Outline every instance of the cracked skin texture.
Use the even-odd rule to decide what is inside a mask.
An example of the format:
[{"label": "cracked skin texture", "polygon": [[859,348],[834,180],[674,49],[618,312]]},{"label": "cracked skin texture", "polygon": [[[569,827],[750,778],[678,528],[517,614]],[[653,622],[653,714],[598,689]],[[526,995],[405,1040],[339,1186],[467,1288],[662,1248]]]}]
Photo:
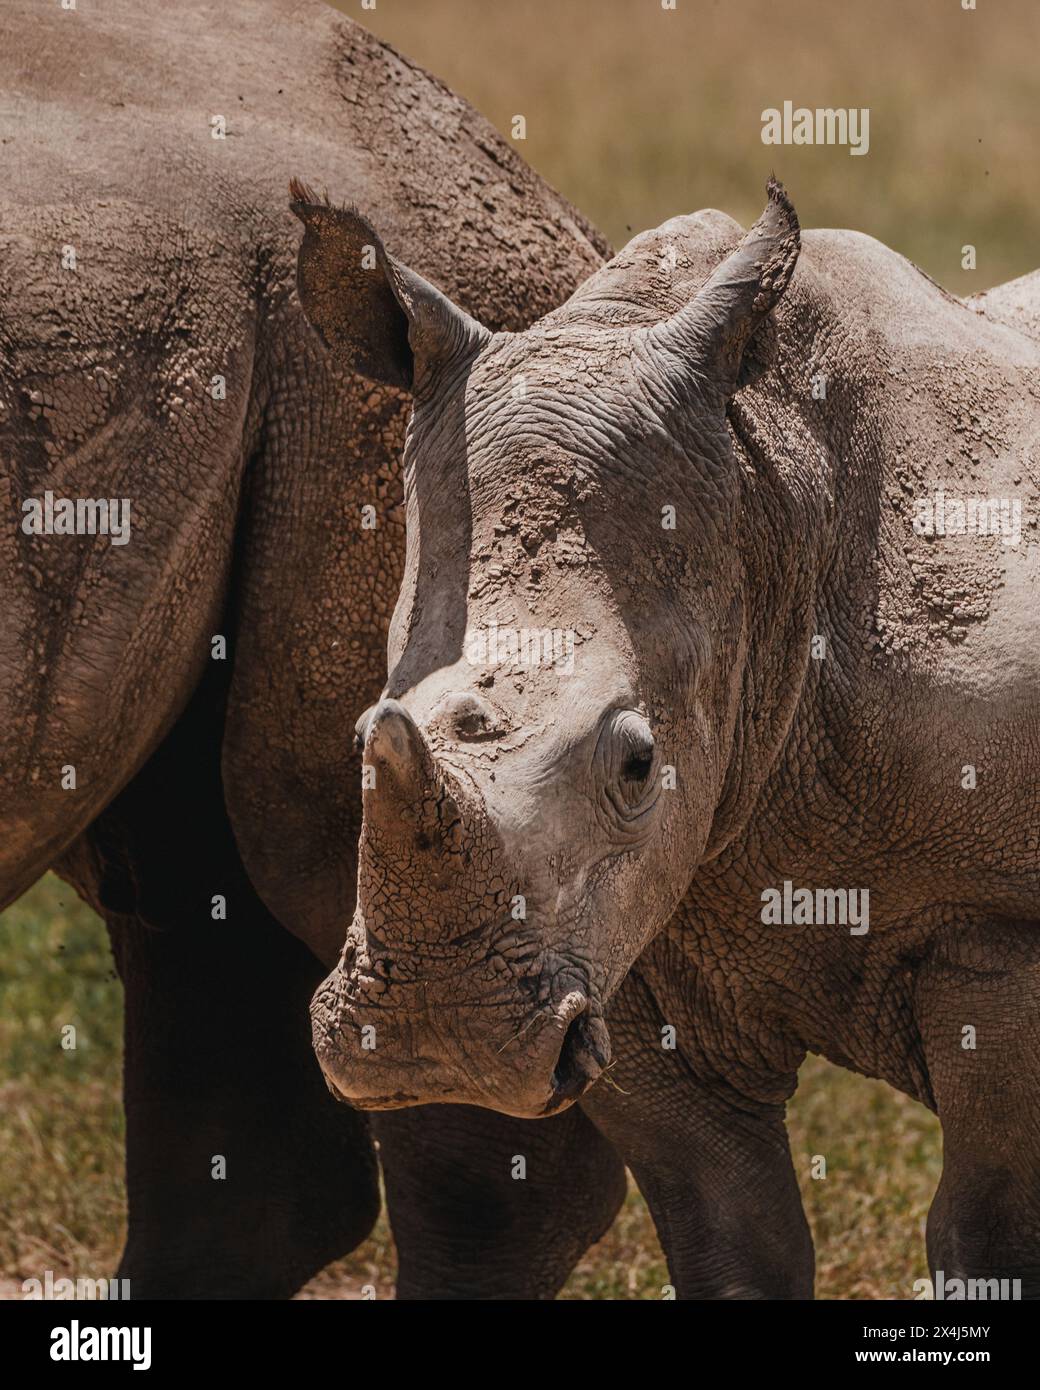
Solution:
[{"label": "cracked skin texture", "polygon": [[[400,580],[404,537],[398,457],[408,404],[400,391],[376,387],[327,357],[300,315],[294,289],[297,228],[286,205],[289,175],[325,179],[337,197],[365,203],[394,249],[490,324],[516,329],[555,305],[601,261],[606,246],[576,211],[552,193],[469,106],[405,58],[321,3],[254,2],[228,16],[205,2],[158,9],[144,26],[127,0],[106,0],[85,15],[17,0],[4,8],[7,180],[0,212],[0,411],[8,516],[49,487],[57,495],[130,498],[132,540],[26,536],[12,524],[0,540],[0,584],[7,614],[0,642],[0,878],[6,903],[31,883],[128,780],[177,719],[209,658],[211,634],[226,631],[234,672],[225,755],[225,787],[237,839],[253,881],[278,917],[328,959],[338,950],[355,891],[358,763],[348,730],[381,685],[387,626]],[[76,765],[76,791],[60,789],[61,767]],[[363,505],[375,507],[376,530],[360,529]],[[75,248],[77,270],[62,270],[62,247]],[[227,399],[213,400],[210,382],[224,376]],[[226,139],[212,139],[213,116],[225,118]]]},{"label": "cracked skin texture", "polygon": [[[400,449],[408,400],[400,390],[376,387],[324,352],[299,311],[294,282],[299,229],[288,208],[289,177],[316,178],[377,214],[389,244],[488,322],[517,329],[560,302],[602,260],[606,245],[465,102],[390,48],[315,0],[242,0],[234,8],[188,0],[172,7],[103,0],[77,12],[15,0],[0,15],[6,181],[0,205],[0,486],[8,520],[0,535],[0,893],[8,903],[53,863],[107,919],[125,986],[129,1236],[120,1271],[146,1297],[282,1297],[363,1238],[380,1206],[374,1155],[364,1119],[336,1105],[321,1083],[298,1006],[314,989],[317,962],[283,927],[330,963],[353,911],[361,808],[351,724],[384,682],[386,635],[404,559]],[[617,1156],[577,1111],[525,1138],[503,1117],[456,1109],[449,1120],[419,1111],[379,1130],[405,1297],[552,1297],[588,1244],[608,1226],[625,1188]],[[28,537],[18,528],[23,498],[56,495],[130,498],[131,543],[113,548],[106,537]],[[235,1194],[224,1200],[209,1177],[209,1155],[230,1152]],[[528,1184],[509,1180],[509,1158],[521,1145],[532,1161]],[[214,948],[210,900],[225,892],[230,911]],[[228,662],[210,661],[211,636],[228,637]],[[75,765],[76,790],[59,790],[60,770]],[[361,506],[374,507],[376,530],[361,530]],[[226,140],[210,136],[216,115],[225,118]],[[75,250],[76,270],[62,269],[63,247]]]},{"label": "cracked skin texture", "polygon": [[[1040,1133],[1035,1125],[1040,991],[1040,632],[1040,481],[1035,454],[1040,405],[1040,273],[960,302],[887,247],[851,231],[806,232],[788,290],[769,313],[797,247],[792,210],[774,193],[772,219],[741,261],[738,226],[718,212],[681,217],[637,238],[560,308],[522,335],[446,332],[446,359],[425,362],[409,437],[409,564],[390,640],[389,713],[372,715],[365,745],[377,761],[389,748],[381,729],[412,726],[427,762],[367,793],[358,910],[344,957],[313,1005],[318,1054],[341,1090],[366,1106],[463,1097],[526,1114],[545,1104],[554,1049],[532,1061],[509,1052],[518,1031],[549,1017],[524,980],[550,986],[564,961],[611,1026],[614,1066],[581,1102],[631,1165],[650,1201],[682,1297],[803,1296],[812,1289],[812,1253],[784,1132],[783,1109],[807,1049],[896,1086],[939,1111],[947,1166],[928,1227],[931,1265],[964,1277],[1022,1277],[1028,1297],[1040,1293]],[[615,845],[599,812],[610,773],[589,754],[602,710],[620,704],[641,712],[678,780],[643,843]],[[464,634],[492,623],[570,628],[576,636],[575,674],[564,678],[543,665],[476,669],[462,658]],[[1019,498],[1023,540],[914,534],[913,501],[943,488],[948,496]],[[761,892],[784,883],[870,890],[869,929],[763,924]],[[437,804],[428,787],[463,787],[448,843],[423,834],[390,849],[381,829],[393,803]],[[533,907],[522,935],[523,970],[497,949],[492,905],[515,879]],[[426,505],[464,472],[467,513]],[[363,1021],[393,1042],[367,1058],[356,1047]],[[436,905],[441,921],[433,937],[413,927]],[[674,1052],[659,1046],[664,1024],[678,1030]],[[660,528],[664,505],[676,506],[676,529]],[[977,787],[962,786],[964,765],[976,767]]]}]

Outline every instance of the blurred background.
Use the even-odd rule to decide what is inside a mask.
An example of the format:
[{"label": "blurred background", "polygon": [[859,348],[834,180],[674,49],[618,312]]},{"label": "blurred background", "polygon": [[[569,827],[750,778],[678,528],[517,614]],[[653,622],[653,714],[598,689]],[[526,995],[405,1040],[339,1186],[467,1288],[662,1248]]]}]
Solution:
[{"label": "blurred background", "polygon": [[[964,10],[959,0],[675,0],[675,10],[662,10],[661,0],[376,0],[376,10],[362,10],[360,0],[336,5],[436,74],[477,107],[508,140],[514,115],[526,116],[527,138],[516,146],[534,168],[587,214],[618,248],[632,235],[680,213],[716,206],[748,225],[763,208],[765,180],[772,168],[786,184],[805,227],[850,227],[881,239],[913,260],[953,292],[966,295],[1037,268],[1040,239],[1039,4],[1034,0],[977,0],[978,10]],[[870,153],[855,157],[839,146],[766,146],[761,142],[762,111],[785,102],[808,107],[870,107]],[[978,248],[977,270],[961,271],[961,247],[969,242]]]},{"label": "blurred background", "polygon": [[[786,182],[805,226],[849,226],[883,239],[956,293],[970,294],[1040,265],[1040,128],[1037,121],[1040,7],[1035,0],[979,0],[976,12],[953,0],[864,0],[677,0],[673,11],[656,0],[378,0],[374,11],[346,1],[338,6],[464,94],[509,139],[514,116],[525,116],[527,138],[517,146],[530,164],[581,208],[616,245],[675,214],[715,205],[747,224],[760,212],[770,169]],[[0,918],[0,1275],[10,1296],[27,1274],[95,1272],[115,1265],[122,1239],[121,997],[102,926],[61,882],[48,877]],[[885,1087],[810,1059],[791,1110],[792,1149],[817,1247],[817,1296],[833,1298],[906,1298],[926,1271],[923,1222],[939,1174],[941,1142],[936,1121],[921,1107]],[[615,1227],[574,1272],[564,1296],[572,1298],[659,1298],[667,1272],[643,1203],[634,1189]],[[870,107],[870,153],[854,158],[845,147],[763,146],[761,113],[786,101],[806,107]],[[384,1220],[370,1242],[308,1286],[311,1297],[352,1297],[363,1282],[391,1292],[394,1254]],[[78,1051],[64,1054],[55,1041],[61,1024],[78,1026]],[[961,247],[977,249],[977,269],[961,269]],[[815,1155],[826,1158],[826,1179],[810,1177]]]}]

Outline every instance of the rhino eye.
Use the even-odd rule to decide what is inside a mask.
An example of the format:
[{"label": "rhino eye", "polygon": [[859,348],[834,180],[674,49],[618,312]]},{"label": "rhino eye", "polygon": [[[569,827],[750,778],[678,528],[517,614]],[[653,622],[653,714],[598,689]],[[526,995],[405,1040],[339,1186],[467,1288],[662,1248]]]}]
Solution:
[{"label": "rhino eye", "polygon": [[640,790],[650,777],[654,761],[654,739],[646,720],[639,714],[633,711],[624,711],[616,717],[614,731],[619,759],[621,780],[630,785],[632,790]]},{"label": "rhino eye", "polygon": [[653,753],[652,748],[648,751],[634,752],[627,757],[621,774],[625,780],[643,784],[649,776],[653,761]]},{"label": "rhino eye", "polygon": [[610,831],[626,834],[642,823],[657,803],[659,788],[655,773],[657,758],[653,734],[645,717],[634,709],[613,710],[604,723],[597,747],[600,803],[608,814]]}]

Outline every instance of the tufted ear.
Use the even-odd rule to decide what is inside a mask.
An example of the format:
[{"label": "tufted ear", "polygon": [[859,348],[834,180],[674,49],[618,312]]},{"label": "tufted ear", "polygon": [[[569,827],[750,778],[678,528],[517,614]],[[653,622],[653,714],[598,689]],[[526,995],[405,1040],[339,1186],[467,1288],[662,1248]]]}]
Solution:
[{"label": "tufted ear", "polygon": [[800,229],[796,212],[780,182],[769,178],[767,207],[733,252],[722,261],[688,305],[649,331],[650,345],[680,363],[680,369],[691,368],[715,381],[725,396],[730,396],[755,377],[754,350],[747,352],[752,339],[786,289],[795,268],[800,248]]},{"label": "tufted ear", "polygon": [[455,356],[477,351],[491,334],[422,277],[390,257],[370,223],[356,209],[332,207],[327,198],[321,200],[295,178],[290,185],[291,209],[306,229],[298,255],[297,286],[303,311],[328,349],[348,367],[373,380],[410,391],[424,371]]}]

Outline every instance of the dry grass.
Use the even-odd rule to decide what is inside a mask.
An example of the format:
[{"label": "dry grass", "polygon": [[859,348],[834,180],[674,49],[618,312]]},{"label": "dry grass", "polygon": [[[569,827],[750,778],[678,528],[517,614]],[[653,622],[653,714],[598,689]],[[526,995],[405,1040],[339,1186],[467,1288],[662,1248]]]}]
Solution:
[{"label": "dry grass", "polygon": [[[388,39],[467,97],[508,139],[514,114],[527,117],[527,139],[518,147],[529,162],[594,220],[616,245],[678,213],[718,206],[746,223],[762,209],[764,181],[772,167],[787,184],[806,227],[846,226],[872,234],[911,258],[952,291],[968,294],[1034,269],[1040,236],[1040,131],[1036,122],[1040,9],[1034,0],[1002,0],[966,13],[957,0],[861,0],[856,5],[815,0],[679,0],[673,12],[650,0],[379,0],[376,12],[362,11],[358,0],[341,0],[337,7]],[[763,146],[761,112],[786,100],[810,107],[870,107],[870,153],[854,158],[845,148]],[[978,270],[961,270],[961,247],[970,242],[978,249]]]},{"label": "dry grass", "polygon": [[[0,1273],[28,1277],[48,1268],[88,1273],[114,1267],[123,1237],[123,1117],[120,1097],[122,992],[111,963],[104,926],[60,880],[48,877],[0,917]],[[62,1049],[62,1030],[70,1024],[76,1028],[76,1050]]]}]

